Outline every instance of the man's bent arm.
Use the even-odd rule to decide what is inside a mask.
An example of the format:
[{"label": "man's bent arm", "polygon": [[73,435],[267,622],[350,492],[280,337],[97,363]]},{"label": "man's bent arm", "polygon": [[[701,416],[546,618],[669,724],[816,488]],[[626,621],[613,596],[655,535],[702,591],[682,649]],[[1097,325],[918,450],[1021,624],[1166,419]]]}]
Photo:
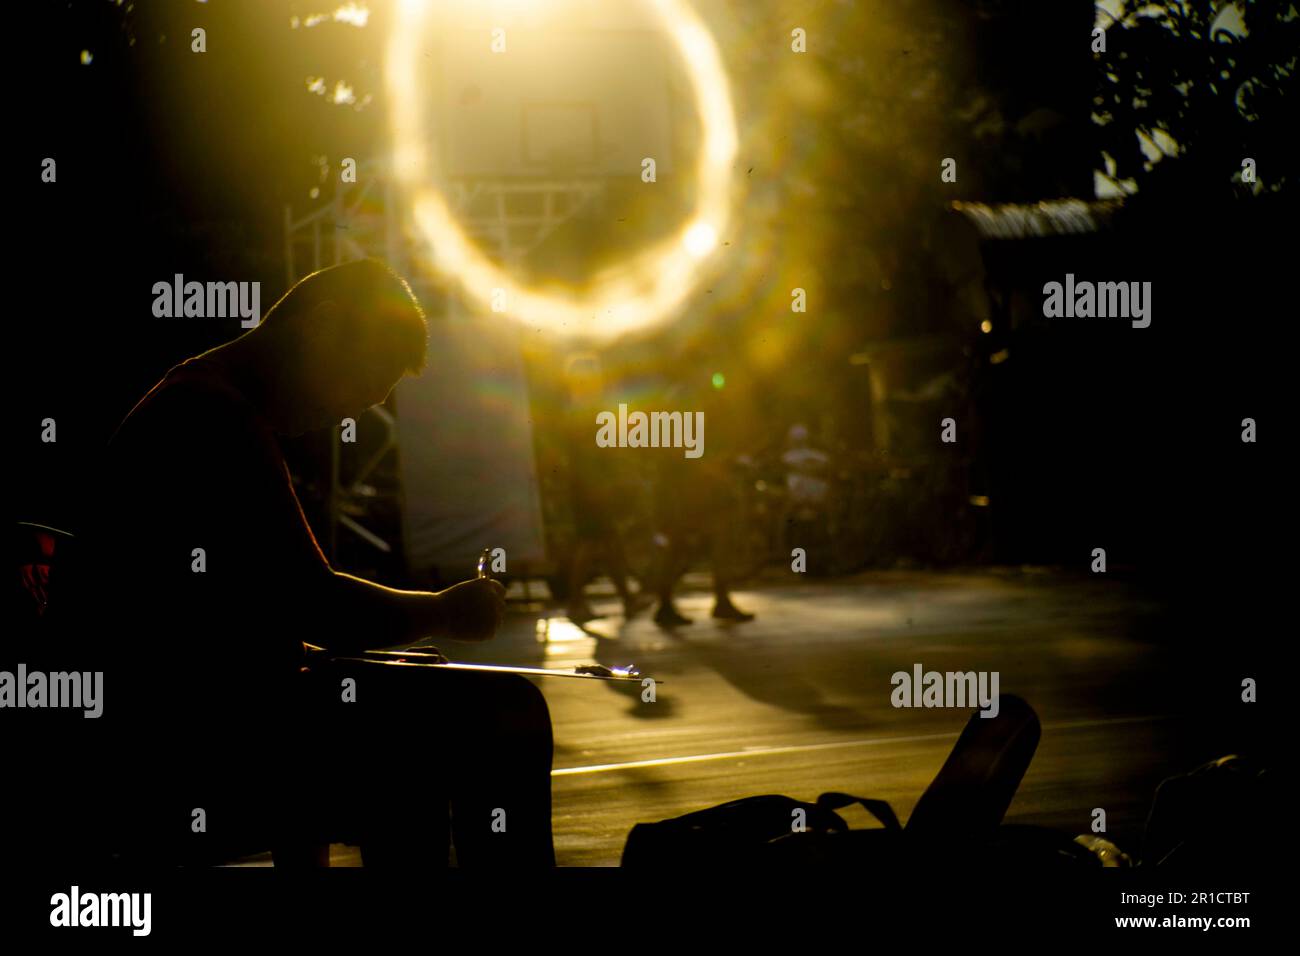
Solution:
[{"label": "man's bent arm", "polygon": [[425,637],[434,636],[442,630],[442,605],[439,594],[431,592],[399,590],[331,569],[321,610],[324,614],[322,626],[326,633],[313,636],[311,641],[338,653],[355,653],[365,650],[405,645]]}]

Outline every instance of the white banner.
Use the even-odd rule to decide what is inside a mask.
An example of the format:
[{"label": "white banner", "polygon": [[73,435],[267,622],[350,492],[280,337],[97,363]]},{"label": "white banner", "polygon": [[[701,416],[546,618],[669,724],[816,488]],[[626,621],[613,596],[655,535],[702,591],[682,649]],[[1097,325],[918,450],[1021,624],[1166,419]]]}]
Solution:
[{"label": "white banner", "polygon": [[436,566],[453,579],[473,576],[475,562],[483,548],[505,548],[508,574],[520,563],[543,561],[545,550],[526,378],[515,324],[501,317],[431,318],[427,367],[418,378],[407,377],[398,385],[397,408],[400,466],[404,492],[403,529],[408,565],[418,575]]}]

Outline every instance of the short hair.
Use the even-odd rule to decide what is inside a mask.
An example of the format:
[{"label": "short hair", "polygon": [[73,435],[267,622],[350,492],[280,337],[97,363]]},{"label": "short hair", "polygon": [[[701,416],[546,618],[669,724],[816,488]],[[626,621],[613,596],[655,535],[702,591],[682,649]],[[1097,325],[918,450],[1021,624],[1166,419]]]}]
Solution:
[{"label": "short hair", "polygon": [[423,310],[407,282],[381,261],[369,258],[347,262],[311,273],[294,284],[266,313],[259,327],[271,324],[278,328],[302,321],[320,303],[332,301],[342,306],[350,332],[354,331],[359,342],[364,338],[374,343],[379,357],[391,360],[394,367],[417,374],[423,370],[427,350],[428,330]]}]

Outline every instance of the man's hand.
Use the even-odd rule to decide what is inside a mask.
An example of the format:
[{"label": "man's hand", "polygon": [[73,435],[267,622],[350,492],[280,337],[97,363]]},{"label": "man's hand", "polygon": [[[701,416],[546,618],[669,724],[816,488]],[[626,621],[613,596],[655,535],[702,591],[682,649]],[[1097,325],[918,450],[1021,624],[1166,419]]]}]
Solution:
[{"label": "man's hand", "polygon": [[495,633],[501,622],[504,612],[505,588],[498,582],[485,577],[458,583],[437,594],[440,623],[439,631],[452,639],[470,642],[490,639]]}]

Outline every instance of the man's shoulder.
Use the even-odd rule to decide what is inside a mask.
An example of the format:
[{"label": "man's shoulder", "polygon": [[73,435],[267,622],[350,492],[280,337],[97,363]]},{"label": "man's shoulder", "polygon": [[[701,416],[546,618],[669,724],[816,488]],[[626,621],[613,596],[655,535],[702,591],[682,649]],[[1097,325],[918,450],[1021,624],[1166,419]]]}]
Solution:
[{"label": "man's shoulder", "polygon": [[228,403],[251,409],[247,399],[238,389],[225,369],[215,362],[201,358],[191,358],[171,368],[153,390],[174,400],[187,401],[209,401],[215,403]]},{"label": "man's shoulder", "polygon": [[233,428],[253,425],[256,416],[253,408],[243,395],[214,364],[198,359],[191,359],[174,367],[136,404],[123,423],[122,432],[160,426],[172,427],[223,424]]}]

